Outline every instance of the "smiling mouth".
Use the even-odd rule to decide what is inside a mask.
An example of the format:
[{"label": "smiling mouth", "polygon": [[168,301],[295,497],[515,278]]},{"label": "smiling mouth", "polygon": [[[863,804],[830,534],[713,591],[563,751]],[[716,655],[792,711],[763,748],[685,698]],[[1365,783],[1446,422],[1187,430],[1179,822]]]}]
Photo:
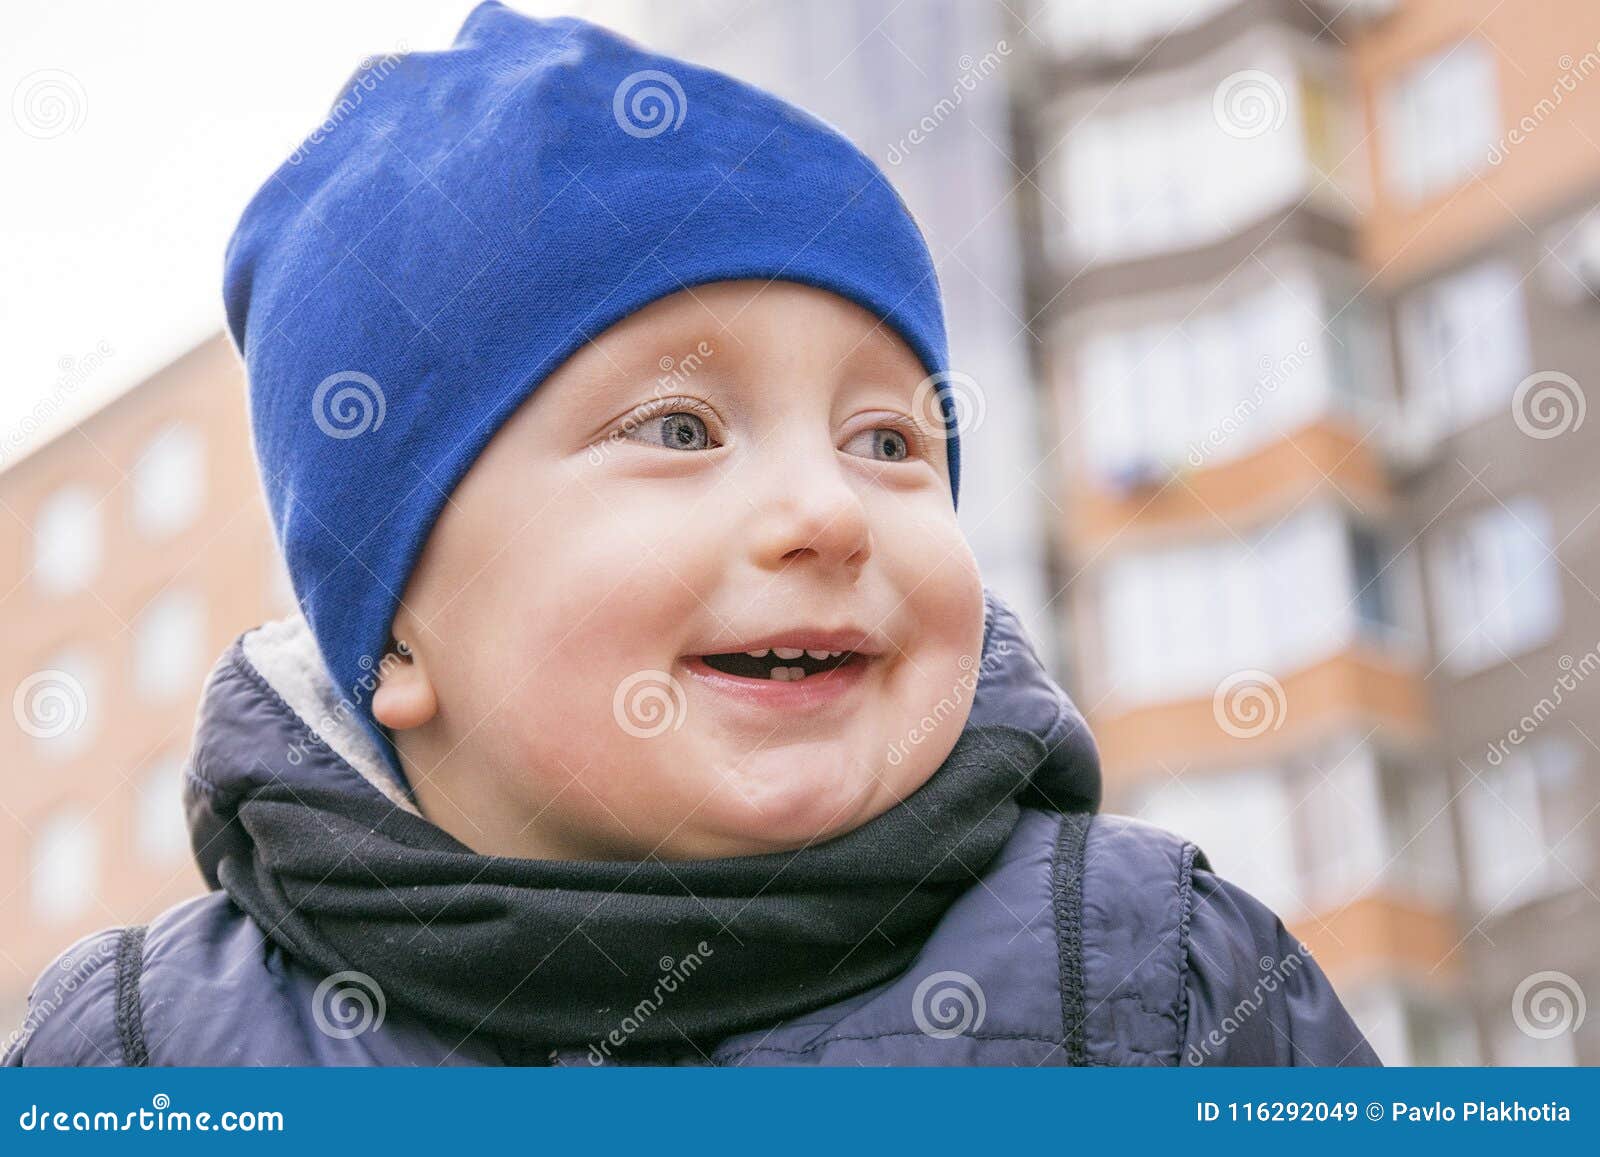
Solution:
[{"label": "smiling mouth", "polygon": [[698,657],[710,668],[724,674],[747,679],[795,682],[823,675],[848,665],[864,664],[869,657],[852,651],[801,650],[797,648],[770,648],[752,652],[706,654]]}]

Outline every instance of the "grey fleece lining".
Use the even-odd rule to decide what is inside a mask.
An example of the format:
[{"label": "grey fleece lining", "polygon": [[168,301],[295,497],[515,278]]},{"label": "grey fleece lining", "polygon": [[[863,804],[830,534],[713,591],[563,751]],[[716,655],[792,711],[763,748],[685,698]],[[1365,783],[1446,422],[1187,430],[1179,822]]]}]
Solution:
[{"label": "grey fleece lining", "polygon": [[263,625],[245,634],[240,642],[246,659],[314,734],[395,806],[418,816],[420,811],[395,781],[384,756],[367,730],[356,719],[357,706],[338,696],[308,624],[302,615],[296,614]]}]

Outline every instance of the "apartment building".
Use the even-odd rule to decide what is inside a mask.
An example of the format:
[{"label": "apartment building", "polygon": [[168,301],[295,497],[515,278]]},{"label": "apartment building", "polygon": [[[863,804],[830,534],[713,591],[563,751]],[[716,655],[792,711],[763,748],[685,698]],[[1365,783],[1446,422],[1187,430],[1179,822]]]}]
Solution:
[{"label": "apartment building", "polygon": [[1494,1063],[1600,1063],[1600,1036],[1592,1028],[1548,1036],[1524,1004],[1542,984],[1557,1002],[1600,987],[1600,821],[1600,687],[1588,682],[1600,642],[1600,534],[1595,459],[1600,430],[1583,416],[1600,373],[1600,8],[1574,0],[1527,6],[1412,0],[1356,41],[1352,58],[1365,114],[1378,131],[1371,154],[1374,190],[1362,237],[1362,257],[1395,322],[1410,444],[1403,462],[1404,533],[1422,548],[1432,645],[1427,679],[1440,763],[1448,771],[1463,848],[1461,914],[1467,985],[1483,1058]]},{"label": "apartment building", "polygon": [[1024,228],[1042,238],[1029,276],[1060,489],[1055,588],[1078,696],[1103,747],[1110,806],[1193,835],[1221,869],[1278,909],[1336,982],[1381,1054],[1392,1063],[1596,1063],[1600,1044],[1570,1030],[1546,1035],[1531,1006],[1600,989],[1594,817],[1600,766],[1595,737],[1596,587],[1592,425],[1582,424],[1583,382],[1597,379],[1594,204],[1600,201],[1600,146],[1585,137],[1600,105],[1600,12],[1576,0],[1529,7],[1470,2],[1311,3],[1300,0],[1122,0],[1032,6],[1017,17],[1031,54],[1018,79],[1019,154],[1038,190]]},{"label": "apartment building", "polygon": [[12,461],[0,476],[0,598],[8,639],[0,654],[0,681],[15,724],[0,731],[0,1009],[7,1030],[20,1022],[28,989],[54,956],[77,939],[106,925],[143,921],[204,887],[192,859],[180,799],[181,765],[188,752],[199,688],[213,662],[240,631],[286,611],[293,602],[276,556],[253,465],[244,408],[242,370],[224,335],[215,336],[58,437],[40,446],[6,443]]}]

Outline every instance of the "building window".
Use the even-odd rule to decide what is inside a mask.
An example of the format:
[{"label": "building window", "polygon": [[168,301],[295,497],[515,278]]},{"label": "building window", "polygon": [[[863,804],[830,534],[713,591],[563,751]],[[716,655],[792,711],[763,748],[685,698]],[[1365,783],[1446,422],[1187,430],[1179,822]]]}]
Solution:
[{"label": "building window", "polygon": [[1125,54],[1133,51],[1145,41],[1171,36],[1202,23],[1235,0],[1073,0],[1066,3],[1050,3],[1045,11],[1046,26],[1055,44],[1066,55],[1096,52]]},{"label": "building window", "polygon": [[1521,279],[1510,264],[1491,260],[1436,281],[1407,297],[1400,307],[1401,333],[1409,396],[1414,403],[1410,417],[1433,433],[1448,433],[1507,407],[1517,384],[1528,375],[1531,359]]},{"label": "building window", "polygon": [[1323,298],[1323,311],[1327,319],[1323,344],[1328,360],[1328,387],[1334,403],[1363,421],[1387,420],[1391,417],[1393,400],[1393,380],[1387,328],[1375,306],[1358,290],[1340,294],[1326,292]]},{"label": "building window", "polygon": [[1318,320],[1296,298],[1318,299],[1312,279],[1291,274],[1281,283],[1242,296],[1229,305],[1208,308],[1179,323],[1156,323],[1099,332],[1087,338],[1078,349],[1077,376],[1087,461],[1101,482],[1121,490],[1165,482],[1176,471],[1203,468],[1236,458],[1310,420],[1326,408]]},{"label": "building window", "polygon": [[1465,844],[1469,854],[1469,893],[1479,912],[1498,913],[1555,891],[1576,884],[1588,867],[1588,857],[1579,842],[1566,842],[1561,820],[1574,796],[1579,755],[1573,745],[1562,739],[1535,740],[1506,752],[1497,767],[1480,761],[1462,795]]},{"label": "building window", "polygon": [[1417,1000],[1409,1006],[1407,1019],[1411,1044],[1411,1064],[1417,1066],[1475,1066],[1481,1063],[1476,1035],[1468,1013],[1459,1006]]},{"label": "building window", "polygon": [[1345,997],[1346,1008],[1382,1062],[1390,1067],[1459,1065],[1470,1066],[1481,1064],[1475,1033],[1468,1012],[1456,1005],[1447,1005],[1391,984],[1354,990]]},{"label": "building window", "polygon": [[1458,184],[1485,165],[1500,129],[1499,95],[1493,51],[1481,40],[1469,39],[1417,63],[1393,82],[1383,97],[1382,141],[1385,171],[1390,188],[1398,197],[1416,203]]},{"label": "building window", "polygon": [[1407,1031],[1405,1007],[1401,993],[1391,985],[1363,986],[1341,993],[1341,999],[1352,1019],[1383,1064],[1392,1067],[1404,1067],[1410,1063],[1411,1047]]},{"label": "building window", "polygon": [[100,847],[89,813],[78,807],[57,812],[41,825],[35,835],[30,876],[33,908],[39,919],[49,923],[63,923],[73,920],[88,910],[94,899],[99,872]]},{"label": "building window", "polygon": [[1397,629],[1398,621],[1391,584],[1382,581],[1389,560],[1377,534],[1370,529],[1352,526],[1350,532],[1350,548],[1353,572],[1352,583],[1361,624],[1381,637]]},{"label": "building window", "polygon": [[1381,754],[1377,748],[1352,736],[1353,742],[1329,747],[1314,761],[1291,770],[1287,783],[1299,829],[1296,842],[1305,898],[1314,911],[1334,910],[1374,890],[1407,896],[1426,905],[1451,904],[1461,889],[1461,875],[1456,862],[1447,778],[1422,766],[1407,766]]},{"label": "building window", "polygon": [[1137,818],[1174,831],[1202,848],[1218,874],[1239,885],[1278,913],[1295,913],[1305,908],[1297,887],[1291,817],[1292,802],[1286,799],[1282,779],[1273,769],[1252,769],[1243,771],[1182,776],[1146,794],[1136,812]]},{"label": "building window", "polygon": [[[1198,545],[1126,552],[1106,565],[1102,580],[1108,692],[1126,703],[1212,695],[1222,677],[1241,670],[1259,669],[1281,676],[1341,650],[1353,640],[1359,623],[1348,555],[1348,526],[1330,507],[1306,509],[1248,542],[1230,538]],[[1392,569],[1373,579],[1376,586],[1388,587]],[[1387,592],[1372,599],[1387,602]]]},{"label": "building window", "polygon": [[142,697],[154,700],[170,699],[194,689],[198,683],[204,654],[206,629],[204,607],[197,597],[185,591],[171,591],[158,596],[145,609],[134,626],[134,683]]},{"label": "building window", "polygon": [[1181,96],[1090,112],[1082,120],[1066,119],[1057,164],[1075,258],[1092,262],[1127,259],[1173,249],[1210,244],[1302,197],[1310,182],[1311,166],[1306,155],[1298,73],[1290,60],[1275,58],[1256,62],[1247,72],[1259,72],[1276,79],[1276,91],[1267,92],[1265,113],[1272,125],[1267,131],[1242,134],[1224,127],[1215,109],[1215,85]]},{"label": "building window", "polygon": [[137,785],[134,811],[135,843],[142,857],[151,863],[162,864],[181,858],[188,850],[188,833],[182,798],[184,764],[180,756],[170,755],[157,760],[140,778]]},{"label": "building window", "polygon": [[87,486],[71,485],[57,491],[40,504],[35,521],[33,574],[40,588],[48,594],[66,594],[85,587],[98,571],[102,556],[103,536],[98,502]]},{"label": "building window", "polygon": [[1384,873],[1386,887],[1402,891],[1426,903],[1451,905],[1462,888],[1453,820],[1452,797],[1447,777],[1428,766],[1387,766],[1381,780],[1387,846],[1393,851]]},{"label": "building window", "polygon": [[205,449],[201,434],[187,423],[173,422],[162,428],[153,438],[134,466],[131,479],[133,521],[139,532],[151,538],[159,539],[180,531],[191,523],[202,508],[205,490]]},{"label": "building window", "polygon": [[68,761],[91,747],[98,733],[103,703],[101,665],[93,654],[79,647],[69,647],[50,655],[38,670],[28,673],[13,691],[12,704],[19,726],[33,738],[34,749],[41,759],[53,762]]},{"label": "building window", "polygon": [[1553,539],[1550,518],[1542,504],[1527,498],[1505,504],[1492,505],[1440,533],[1434,542],[1432,576],[1438,651],[1442,663],[1457,674],[1467,674],[1543,644],[1555,635],[1563,615],[1558,565],[1548,545]]},{"label": "building window", "polygon": [[1576,1050],[1576,1030],[1560,1032],[1551,1037],[1536,1037],[1523,1030],[1512,1016],[1497,1007],[1496,1014],[1506,1017],[1494,1032],[1494,1064],[1499,1067],[1572,1067],[1579,1063]]},{"label": "building window", "polygon": [[1380,880],[1390,853],[1385,846],[1379,762],[1373,748],[1360,742],[1347,751],[1332,750],[1330,758],[1307,767],[1292,779],[1293,809],[1303,828],[1298,844],[1306,903],[1314,910],[1331,910],[1372,889]]}]

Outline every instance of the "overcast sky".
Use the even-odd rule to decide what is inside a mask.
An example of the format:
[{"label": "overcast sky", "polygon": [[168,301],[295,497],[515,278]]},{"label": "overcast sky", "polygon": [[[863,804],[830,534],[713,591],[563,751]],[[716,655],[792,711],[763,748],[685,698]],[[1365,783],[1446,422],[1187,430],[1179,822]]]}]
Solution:
[{"label": "overcast sky", "polygon": [[[113,0],[6,0],[0,7],[0,88],[9,103],[0,118],[0,426],[0,438],[11,439],[36,414],[48,414],[47,427],[7,457],[19,457],[222,327],[221,266],[225,243],[249,197],[325,114],[340,86],[365,55],[447,47],[474,0],[283,0],[261,6],[188,0],[140,6]],[[512,0],[513,7],[536,14],[593,11],[585,1]],[[82,372],[102,343],[112,352],[91,373]],[[615,25],[626,8],[599,9]]]}]

